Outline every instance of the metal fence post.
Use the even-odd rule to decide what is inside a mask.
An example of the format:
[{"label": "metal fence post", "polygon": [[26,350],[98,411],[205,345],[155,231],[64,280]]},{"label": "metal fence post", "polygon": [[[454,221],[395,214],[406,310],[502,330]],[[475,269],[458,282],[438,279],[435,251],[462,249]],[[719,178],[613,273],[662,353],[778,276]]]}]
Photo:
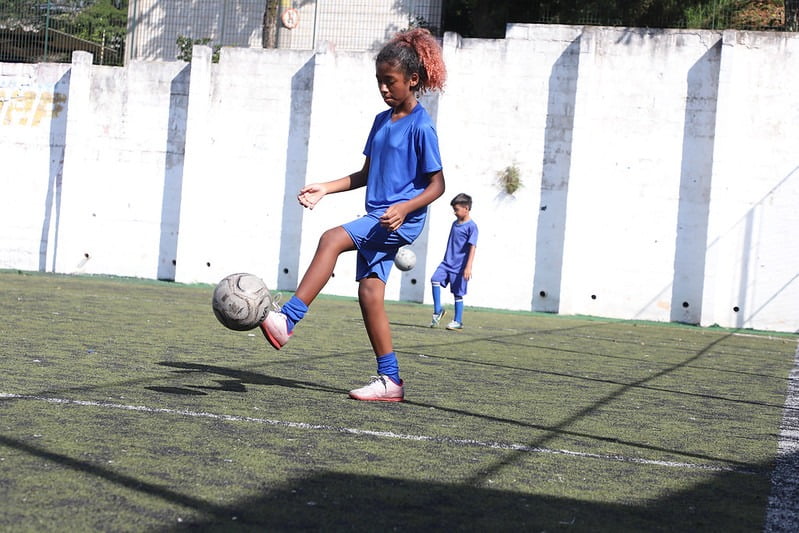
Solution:
[{"label": "metal fence post", "polygon": [[50,22],[50,18],[51,0],[48,0],[46,10],[45,30],[44,51],[44,59],[46,63],[48,56],[49,34]]},{"label": "metal fence post", "polygon": [[315,50],[317,45],[318,18],[319,10],[319,1],[321,0],[316,0],[314,10],[314,17],[312,39],[312,49]]}]

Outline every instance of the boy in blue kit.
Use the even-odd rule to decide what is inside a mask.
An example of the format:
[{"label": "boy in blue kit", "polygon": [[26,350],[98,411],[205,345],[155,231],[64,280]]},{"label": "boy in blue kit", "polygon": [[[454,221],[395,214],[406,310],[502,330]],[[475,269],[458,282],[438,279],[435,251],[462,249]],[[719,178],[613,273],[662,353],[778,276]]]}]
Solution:
[{"label": "boy in blue kit", "polygon": [[472,269],[478,236],[478,228],[470,215],[472,199],[468,194],[460,193],[451,202],[456,219],[451,227],[444,258],[434,273],[431,278],[434,307],[430,327],[438,327],[441,318],[445,315],[445,311],[441,304],[440,288],[449,285],[454,298],[455,317],[446,327],[450,330],[463,330],[463,298],[466,294],[468,282],[472,276]]},{"label": "boy in blue kit", "polygon": [[269,312],[261,327],[269,343],[278,350],[286,343],[313,301],[330,278],[340,253],[357,250],[356,280],[359,284],[358,297],[364,323],[377,361],[377,374],[366,386],[348,392],[352,399],[367,401],[403,401],[404,383],[400,376],[389,323],[384,304],[385,287],[397,250],[415,240],[423,229],[427,214],[427,206],[443,194],[445,186],[437,134],[430,116],[417,99],[417,93],[443,89],[446,73],[440,47],[428,30],[417,28],[398,34],[382,48],[375,61],[375,70],[378,88],[383,99],[390,108],[376,116],[364,149],[365,160],[362,168],[345,177],[331,181],[306,185],[298,193],[298,202],[311,210],[325,195],[366,187],[365,201],[366,215],[326,231],[321,237],[315,254],[293,297],[279,309]]}]

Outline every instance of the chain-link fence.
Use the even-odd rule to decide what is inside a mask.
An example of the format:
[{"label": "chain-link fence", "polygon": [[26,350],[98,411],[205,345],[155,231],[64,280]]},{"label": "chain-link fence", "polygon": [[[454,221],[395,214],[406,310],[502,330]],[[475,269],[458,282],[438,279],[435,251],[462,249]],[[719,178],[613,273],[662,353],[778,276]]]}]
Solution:
[{"label": "chain-link fence", "polygon": [[414,26],[428,27],[434,35],[441,35],[442,15],[442,0],[355,0],[336,2],[317,0],[303,0],[283,3],[278,14],[276,46],[280,48],[313,49],[323,42],[329,43],[339,50],[376,50],[396,32]]},{"label": "chain-link fence", "polygon": [[[127,44],[127,59],[155,59],[168,60],[186,56],[182,47],[198,42],[216,47],[228,46],[251,47],[271,46],[282,48],[313,50],[324,41],[341,50],[370,50],[378,46],[394,33],[412,25],[423,25],[440,35],[443,0],[280,0],[275,6],[275,11],[268,18],[266,0],[170,0],[130,0],[130,23]],[[273,41],[268,43],[271,26]]]},{"label": "chain-link fence", "polygon": [[72,52],[76,50],[92,52],[96,64],[121,65],[124,57],[124,43],[127,21],[127,1],[91,2],[72,0],[0,0],[0,61],[25,63],[70,61]]},{"label": "chain-link fence", "polygon": [[[73,50],[84,50],[92,53],[96,64],[121,65],[131,60],[164,60],[189,59],[192,44],[201,43],[217,48],[224,46],[253,47],[273,46],[284,48],[313,50],[325,42],[340,50],[374,50],[395,32],[413,26],[426,26],[439,37],[444,30],[459,27],[457,16],[468,16],[470,28],[477,34],[503,34],[505,19],[514,22],[512,13],[502,11],[499,4],[478,1],[474,10],[466,15],[444,10],[444,0],[274,0],[156,0],[0,0],[0,62],[55,62],[70,61]],[[646,25],[650,27],[679,27],[712,29],[789,30],[795,28],[797,7],[786,23],[785,6],[797,4],[799,0],[714,0],[680,7],[673,2],[661,3],[679,11],[678,16],[655,15]],[[579,4],[569,11],[565,3],[536,3],[535,16],[531,19],[529,10],[520,22],[620,26],[635,25],[631,17],[597,12],[597,3]],[[271,4],[276,8],[271,14],[267,9]]]}]

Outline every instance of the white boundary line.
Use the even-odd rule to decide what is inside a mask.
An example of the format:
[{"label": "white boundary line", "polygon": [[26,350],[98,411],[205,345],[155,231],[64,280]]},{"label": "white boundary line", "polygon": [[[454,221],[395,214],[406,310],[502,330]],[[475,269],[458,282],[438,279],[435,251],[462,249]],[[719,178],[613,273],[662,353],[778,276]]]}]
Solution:
[{"label": "white boundary line", "polygon": [[799,531],[799,343],[795,355],[793,368],[788,379],[788,388],[783,417],[780,428],[780,435],[776,463],[772,478],[772,490],[769,499],[764,531],[768,532]]},{"label": "white boundary line", "polygon": [[569,456],[618,462],[717,472],[731,472],[747,474],[755,474],[751,470],[730,466],[655,460],[617,455],[588,453],[562,449],[555,449],[536,447],[520,444],[484,441],[396,433],[388,431],[379,431],[286,421],[235,415],[219,414],[186,410],[120,404],[107,402],[80,400],[8,393],[0,393],[0,399],[37,401],[55,404],[83,406],[158,414],[167,414],[198,418],[203,418],[233,422],[246,422],[300,429],[324,431],[408,441],[429,442],[501,450]]}]

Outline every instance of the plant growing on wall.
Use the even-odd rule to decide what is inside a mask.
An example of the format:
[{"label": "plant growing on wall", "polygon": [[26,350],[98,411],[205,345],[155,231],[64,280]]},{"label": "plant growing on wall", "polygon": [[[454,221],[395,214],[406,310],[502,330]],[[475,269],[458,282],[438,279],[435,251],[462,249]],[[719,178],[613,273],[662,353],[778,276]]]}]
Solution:
[{"label": "plant growing on wall", "polygon": [[522,185],[520,176],[520,172],[516,164],[509,166],[497,173],[498,184],[503,191],[509,195],[513,195]]},{"label": "plant growing on wall", "polygon": [[[176,43],[178,50],[177,59],[190,62],[192,58],[192,47],[195,45],[206,45],[211,42],[211,38],[194,39],[181,35],[177,37]],[[212,63],[218,63],[220,58],[221,45],[217,44],[212,46]]]}]

